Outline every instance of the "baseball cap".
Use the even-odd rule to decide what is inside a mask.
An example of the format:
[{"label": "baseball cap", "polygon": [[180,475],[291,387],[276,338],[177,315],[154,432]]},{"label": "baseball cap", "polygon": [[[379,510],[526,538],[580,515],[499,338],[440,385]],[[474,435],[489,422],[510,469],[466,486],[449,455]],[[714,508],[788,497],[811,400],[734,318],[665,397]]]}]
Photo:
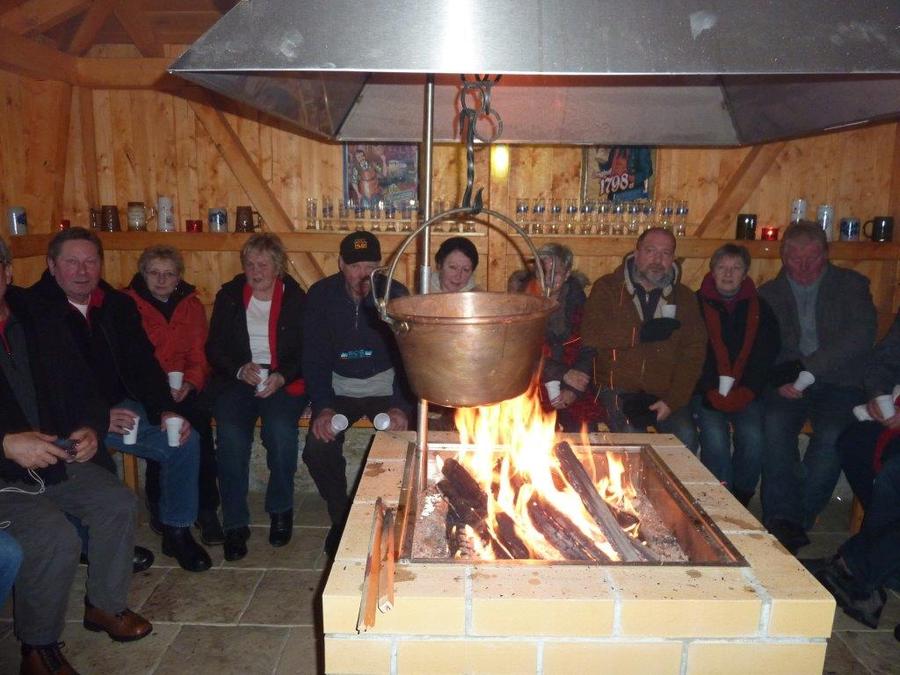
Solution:
[{"label": "baseball cap", "polygon": [[342,259],[345,264],[353,264],[359,262],[381,262],[381,253],[379,241],[374,235],[366,231],[358,231],[348,235],[341,241],[340,248],[340,254]]}]

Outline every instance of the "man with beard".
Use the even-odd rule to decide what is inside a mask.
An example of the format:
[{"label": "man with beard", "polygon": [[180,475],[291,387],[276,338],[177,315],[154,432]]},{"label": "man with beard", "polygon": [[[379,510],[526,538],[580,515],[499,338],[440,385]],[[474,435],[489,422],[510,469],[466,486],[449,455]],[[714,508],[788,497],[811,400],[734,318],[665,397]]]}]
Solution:
[{"label": "man with beard", "polygon": [[[390,424],[379,428],[400,431],[407,430],[411,408],[410,400],[406,393],[401,363],[390,328],[380,319],[371,295],[370,274],[380,266],[381,254],[379,240],[368,231],[350,233],[340,244],[339,272],[316,283],[309,289],[304,314],[302,368],[312,408],[312,420],[302,456],[320,494],[326,501],[332,524],[325,546],[326,552],[334,556],[348,507],[346,465],[342,452],[345,428],[364,416],[373,421],[381,412],[387,415]],[[407,289],[395,281],[391,287],[391,297],[408,295]]]},{"label": "man with beard", "polygon": [[[782,269],[776,278],[761,286],[759,292],[775,311],[780,327],[781,347],[764,396],[766,441],[762,461],[762,490],[763,524],[793,553],[810,542],[805,533],[830,499],[842,468],[836,445],[839,435],[853,422],[852,407],[864,402],[863,365],[876,336],[876,313],[866,277],[853,270],[833,266],[828,259],[828,243],[822,230],[814,223],[802,221],[787,228],[781,244]],[[808,419],[814,430],[801,462],[798,440],[801,429]],[[798,375],[804,371],[815,379],[806,389],[799,385]]]},{"label": "man with beard", "polygon": [[585,307],[582,335],[586,346],[596,349],[595,380],[600,388],[598,395],[607,411],[609,429],[614,432],[642,431],[651,425],[661,432],[675,434],[692,452],[697,450],[697,432],[691,415],[689,403],[705,357],[707,336],[694,293],[680,282],[680,269],[675,260],[676,239],[671,232],[662,228],[650,228],[637,239],[636,248],[613,273],[605,275],[595,282]]}]

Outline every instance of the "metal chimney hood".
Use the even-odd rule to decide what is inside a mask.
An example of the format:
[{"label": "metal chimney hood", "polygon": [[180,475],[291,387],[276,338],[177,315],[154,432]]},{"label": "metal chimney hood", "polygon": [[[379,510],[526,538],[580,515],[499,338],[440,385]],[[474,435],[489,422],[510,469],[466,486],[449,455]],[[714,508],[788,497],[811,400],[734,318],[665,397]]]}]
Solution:
[{"label": "metal chimney hood", "polygon": [[503,142],[543,144],[634,144],[688,146],[752,144],[900,117],[900,0],[635,0],[628,2],[604,0],[242,0],[171,65],[170,72],[263,111],[310,133],[340,141],[421,142],[425,74],[436,74],[435,141],[458,141],[459,74],[503,74],[503,80],[494,88],[492,105],[504,118]]}]

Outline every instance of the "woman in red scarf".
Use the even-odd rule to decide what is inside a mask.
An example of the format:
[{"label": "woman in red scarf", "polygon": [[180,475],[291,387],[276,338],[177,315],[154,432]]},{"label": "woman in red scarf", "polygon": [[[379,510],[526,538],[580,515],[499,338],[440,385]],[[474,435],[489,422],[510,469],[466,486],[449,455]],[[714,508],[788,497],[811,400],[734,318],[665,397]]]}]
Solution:
[{"label": "woman in red scarf", "polygon": [[758,296],[755,285],[749,277],[750,255],[745,247],[727,243],[714,252],[710,262],[710,269],[697,294],[709,337],[706,360],[694,394],[693,409],[700,431],[701,461],[745,506],[753,496],[760,476],[760,461],[763,441],[763,410],[758,400],[779,349],[780,343],[777,319],[768,304]]}]

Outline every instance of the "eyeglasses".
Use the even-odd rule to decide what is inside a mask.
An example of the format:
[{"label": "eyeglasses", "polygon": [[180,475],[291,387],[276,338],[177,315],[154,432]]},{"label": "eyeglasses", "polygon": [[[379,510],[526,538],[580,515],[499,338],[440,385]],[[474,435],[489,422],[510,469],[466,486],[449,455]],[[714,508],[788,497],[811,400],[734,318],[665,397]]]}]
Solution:
[{"label": "eyeglasses", "polygon": [[172,280],[178,278],[178,274],[176,272],[166,271],[162,271],[150,270],[146,272],[147,276],[158,280],[165,281]]}]

